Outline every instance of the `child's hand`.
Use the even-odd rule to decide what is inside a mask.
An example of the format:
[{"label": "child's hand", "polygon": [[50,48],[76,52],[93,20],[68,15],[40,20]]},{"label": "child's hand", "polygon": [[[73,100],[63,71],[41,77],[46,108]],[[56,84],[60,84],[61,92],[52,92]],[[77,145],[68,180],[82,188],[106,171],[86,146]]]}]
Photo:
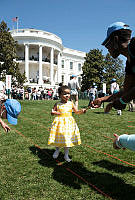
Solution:
[{"label": "child's hand", "polygon": [[56,111],[53,109],[52,108],[51,114],[54,115],[60,115],[61,113],[57,111]]}]

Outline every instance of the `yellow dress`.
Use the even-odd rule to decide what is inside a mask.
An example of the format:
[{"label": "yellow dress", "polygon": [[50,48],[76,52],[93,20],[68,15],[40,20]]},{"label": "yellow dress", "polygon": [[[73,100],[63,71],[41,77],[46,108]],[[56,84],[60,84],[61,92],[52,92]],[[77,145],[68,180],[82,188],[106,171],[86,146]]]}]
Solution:
[{"label": "yellow dress", "polygon": [[57,112],[58,110],[61,114],[56,116],[55,118],[52,124],[52,125],[49,138],[48,141],[48,145],[52,145],[56,147],[71,147],[76,145],[80,145],[81,143],[80,134],[79,129],[76,123],[74,117],[73,119],[72,113],[73,103],[69,101],[66,103],[60,103],[60,101],[57,105]]}]

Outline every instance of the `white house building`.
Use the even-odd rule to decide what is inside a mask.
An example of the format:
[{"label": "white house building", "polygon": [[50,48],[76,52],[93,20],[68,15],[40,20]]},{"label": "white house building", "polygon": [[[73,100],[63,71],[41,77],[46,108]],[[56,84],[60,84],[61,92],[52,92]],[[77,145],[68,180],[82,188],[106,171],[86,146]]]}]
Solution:
[{"label": "white house building", "polygon": [[77,75],[78,83],[81,84],[82,64],[83,66],[85,54],[87,53],[67,48],[63,46],[61,38],[52,33],[34,29],[20,29],[18,30],[14,30],[10,31],[11,34],[15,41],[19,42],[18,43],[17,51],[19,67],[21,72],[25,72],[25,75],[28,81],[24,84],[33,87],[47,87],[51,88],[56,87],[62,82],[66,85],[68,83],[72,74]]}]

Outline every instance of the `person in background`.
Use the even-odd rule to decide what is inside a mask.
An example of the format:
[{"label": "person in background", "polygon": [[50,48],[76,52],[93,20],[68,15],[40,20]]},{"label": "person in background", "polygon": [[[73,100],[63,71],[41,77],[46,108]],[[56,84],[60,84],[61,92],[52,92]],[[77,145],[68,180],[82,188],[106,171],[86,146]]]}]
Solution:
[{"label": "person in background", "polygon": [[115,78],[114,77],[111,81],[111,85],[110,90],[111,90],[111,94],[117,94],[115,93],[119,92],[119,84],[117,83]]},{"label": "person in background", "polygon": [[0,81],[0,100],[5,99],[5,83],[2,81]]},{"label": "person in background", "polygon": [[2,119],[3,117],[3,119],[7,119],[9,123],[13,125],[17,125],[17,120],[19,113],[20,115],[21,109],[21,105],[17,100],[13,99],[8,99],[4,101],[0,101],[0,123],[3,129],[7,132],[11,129],[10,128]]},{"label": "person in background", "polygon": [[[115,94],[119,92],[119,84],[117,83],[115,78],[114,77],[111,81],[111,85],[110,88],[111,94]],[[105,109],[105,113],[109,113],[110,109],[112,109],[112,103],[110,104],[108,104]],[[121,110],[117,110],[117,114],[120,115],[122,114],[122,111]]]},{"label": "person in background", "polygon": [[89,102],[88,106],[90,106],[92,101],[94,101],[96,97],[97,93],[97,89],[95,84],[92,84],[94,85],[90,88],[89,93]]},{"label": "person in background", "polygon": [[24,89],[22,85],[18,90],[20,90],[18,92],[18,96],[20,100],[24,100]]},{"label": "person in background", "polygon": [[41,92],[39,88],[37,91],[37,100],[41,100]]},{"label": "person in background", "polygon": [[37,100],[37,90],[34,86],[32,93],[32,100]]},{"label": "person in background", "polygon": [[70,98],[73,103],[75,100],[75,105],[78,110],[78,93],[79,87],[78,83],[76,79],[77,76],[76,75],[72,75],[71,78],[71,79],[68,84],[69,89],[70,87],[71,93],[71,97]]},{"label": "person in background", "polygon": [[103,43],[101,44],[103,45],[107,48],[110,54],[113,58],[117,58],[119,55],[123,55],[127,58],[125,72],[125,76],[123,90],[120,90],[118,93],[103,97],[95,99],[91,104],[92,107],[97,108],[101,106],[102,102],[111,102],[110,106],[110,110],[113,107],[118,110],[121,110],[126,108],[126,104],[132,100],[133,99],[135,99],[135,37],[131,38],[131,28],[126,23],[120,22],[115,22],[109,26],[107,32],[107,36]]}]

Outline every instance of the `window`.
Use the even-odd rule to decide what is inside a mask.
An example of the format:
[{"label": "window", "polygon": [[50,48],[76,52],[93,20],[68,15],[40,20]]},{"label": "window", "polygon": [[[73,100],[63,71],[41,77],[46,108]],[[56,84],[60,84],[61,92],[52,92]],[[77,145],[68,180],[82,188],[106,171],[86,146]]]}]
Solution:
[{"label": "window", "polygon": [[70,69],[73,69],[73,62],[70,62]]},{"label": "window", "polygon": [[64,68],[64,60],[62,60],[61,67]]},{"label": "window", "polygon": [[64,83],[64,75],[62,75],[62,83]]},{"label": "window", "polygon": [[79,62],[78,67],[78,71],[81,71],[81,64]]}]

